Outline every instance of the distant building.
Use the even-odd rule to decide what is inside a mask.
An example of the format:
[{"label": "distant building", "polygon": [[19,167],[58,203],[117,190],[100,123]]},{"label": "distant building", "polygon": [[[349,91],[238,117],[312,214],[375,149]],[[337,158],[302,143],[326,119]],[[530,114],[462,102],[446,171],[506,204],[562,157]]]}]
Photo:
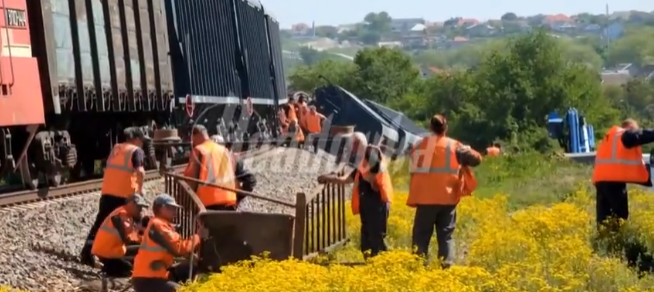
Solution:
[{"label": "distant building", "polygon": [[604,36],[608,39],[613,41],[620,38],[625,35],[624,34],[624,25],[621,23],[616,22],[609,25],[606,29]]},{"label": "distant building", "polygon": [[392,19],[391,22],[391,30],[394,32],[402,33],[410,31],[413,28],[418,24],[424,24],[425,20],[422,18],[409,18],[405,19]]}]

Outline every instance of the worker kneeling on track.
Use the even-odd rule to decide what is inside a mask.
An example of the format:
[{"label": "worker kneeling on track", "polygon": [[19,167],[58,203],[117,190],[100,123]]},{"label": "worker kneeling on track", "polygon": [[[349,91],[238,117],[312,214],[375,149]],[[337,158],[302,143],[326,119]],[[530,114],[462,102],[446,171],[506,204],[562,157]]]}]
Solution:
[{"label": "worker kneeling on track", "polygon": [[132,266],[130,258],[137,254],[140,242],[140,237],[134,223],[140,221],[142,208],[148,206],[147,201],[139,194],[134,194],[129,200],[127,205],[120,207],[112,212],[103,222],[98,231],[92,246],[92,254],[98,257],[103,265],[102,270],[106,276],[116,278],[127,277],[131,276]]},{"label": "worker kneeling on track", "polygon": [[323,175],[318,178],[319,183],[330,183],[341,184],[354,183],[351,204],[353,214],[360,215],[361,223],[361,251],[365,258],[378,255],[380,252],[388,250],[384,240],[386,236],[390,204],[393,194],[393,188],[391,178],[387,170],[387,165],[380,149],[375,146],[369,146],[364,135],[358,132],[353,137],[354,151],[358,152],[361,148],[365,149],[363,159],[356,169],[348,175],[341,177],[333,174]]},{"label": "worker kneeling on track", "polygon": [[187,281],[190,265],[185,262],[173,266],[175,257],[193,256],[194,249],[199,246],[200,238],[197,234],[186,240],[182,240],[180,234],[176,232],[174,225],[171,223],[180,207],[169,194],[159,194],[153,202],[154,217],[150,219],[149,223],[145,231],[142,242],[134,261],[134,269],[132,275],[132,282],[135,292],[168,292],[177,291],[180,286],[177,282]]},{"label": "worker kneeling on track", "polygon": [[203,182],[199,184],[193,182],[189,182],[189,186],[194,190],[201,201],[208,210],[215,210],[232,211],[236,210],[237,204],[237,197],[235,192],[222,189],[206,185],[211,184],[220,185],[233,190],[237,188],[236,183],[235,172],[233,168],[232,156],[227,148],[214,142],[209,136],[206,128],[201,125],[195,125],[192,130],[192,137],[193,149],[189,159],[189,163],[183,175],[193,178]]}]

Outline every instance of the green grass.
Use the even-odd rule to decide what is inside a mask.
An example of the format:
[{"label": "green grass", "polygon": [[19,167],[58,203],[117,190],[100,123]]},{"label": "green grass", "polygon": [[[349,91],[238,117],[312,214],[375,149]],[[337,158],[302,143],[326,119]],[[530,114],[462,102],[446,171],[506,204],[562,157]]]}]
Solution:
[{"label": "green grass", "polygon": [[[489,198],[499,194],[508,195],[510,208],[514,210],[537,204],[550,204],[562,201],[581,188],[591,189],[592,165],[577,163],[561,157],[552,157],[537,153],[531,153],[508,156],[485,158],[481,165],[474,170],[479,186],[473,196],[485,198]],[[406,190],[409,182],[408,167],[404,161],[397,161],[393,167],[394,172],[393,177],[395,187],[400,190]]]}]

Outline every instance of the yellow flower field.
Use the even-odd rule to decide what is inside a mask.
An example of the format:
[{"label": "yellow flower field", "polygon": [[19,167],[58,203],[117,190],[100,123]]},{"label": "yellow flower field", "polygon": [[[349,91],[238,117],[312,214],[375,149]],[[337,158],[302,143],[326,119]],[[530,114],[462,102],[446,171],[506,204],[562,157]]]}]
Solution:
[{"label": "yellow flower field", "polygon": [[[330,266],[293,261],[275,262],[259,260],[226,268],[224,272],[185,287],[185,291],[199,292],[216,291],[226,292],[233,291],[346,291],[350,292],[403,291],[481,291],[485,292],[536,291],[594,291],[601,292],[624,291],[654,291],[654,276],[641,274],[628,267],[622,253],[608,252],[606,240],[598,241],[594,218],[594,194],[589,180],[592,167],[573,163],[564,159],[532,153],[486,160],[476,171],[480,186],[473,197],[464,199],[458,208],[457,245],[457,265],[449,270],[441,270],[437,262],[433,261],[426,267],[422,265],[422,261],[411,254],[411,230],[414,210],[405,206],[407,193],[398,192],[392,205],[387,242],[393,251],[381,255],[365,265],[345,265],[336,263],[362,262],[363,258],[358,250],[359,220],[353,216],[348,216],[348,230],[353,242],[329,257]],[[654,252],[654,197],[638,187],[630,193],[631,219],[620,234],[611,238],[618,247],[637,242]],[[409,177],[404,162],[398,161],[391,166],[396,190],[406,189]],[[436,254],[436,245],[433,241],[431,255]]]}]

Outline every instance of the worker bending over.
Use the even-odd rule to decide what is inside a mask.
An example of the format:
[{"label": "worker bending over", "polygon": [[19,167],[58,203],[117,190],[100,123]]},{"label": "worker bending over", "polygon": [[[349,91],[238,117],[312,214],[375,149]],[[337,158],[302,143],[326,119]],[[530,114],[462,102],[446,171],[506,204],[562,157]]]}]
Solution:
[{"label": "worker bending over", "polygon": [[440,115],[434,115],[431,120],[431,135],[424,138],[414,146],[411,153],[410,186],[407,205],[416,208],[412,236],[413,245],[417,248],[417,253],[427,259],[429,244],[435,229],[438,245],[438,256],[444,268],[452,266],[455,256],[455,247],[453,237],[456,225],[456,208],[462,196],[470,195],[476,186],[476,181],[470,167],[478,166],[481,162],[481,155],[475,151],[456,140],[446,136],[447,128],[446,119]]},{"label": "worker bending over", "polygon": [[352,150],[356,153],[363,149],[363,159],[355,170],[344,176],[340,177],[335,174],[322,175],[317,179],[321,183],[343,184],[354,183],[353,188],[351,207],[354,215],[360,215],[361,225],[361,243],[360,248],[365,258],[378,255],[380,252],[388,250],[384,240],[386,236],[389,207],[393,194],[393,186],[381,151],[378,147],[367,145],[367,140],[362,133],[355,133]]},{"label": "worker bending over", "polygon": [[180,286],[169,278],[179,279],[188,277],[189,267],[186,263],[173,268],[174,257],[193,256],[194,249],[199,246],[200,238],[197,234],[186,240],[182,240],[180,235],[171,223],[180,207],[169,194],[160,194],[155,199],[153,203],[154,216],[147,227],[138,252],[134,261],[134,269],[132,275],[132,281],[135,292],[168,292],[177,291]]},{"label": "worker bending over", "polygon": [[236,181],[231,154],[227,148],[218,144],[211,140],[205,127],[201,125],[195,125],[192,130],[192,139],[193,149],[189,158],[189,162],[183,175],[202,181],[204,183],[199,183],[189,182],[190,187],[195,190],[196,194],[208,210],[236,210],[237,204],[237,197],[235,192],[206,185],[209,184],[214,184],[223,186],[232,189],[236,189]]},{"label": "worker bending over", "polygon": [[104,172],[99,209],[93,225],[88,235],[80,257],[82,263],[91,266],[95,266],[95,262],[91,252],[93,242],[97,232],[107,216],[116,209],[126,204],[129,197],[136,193],[142,194],[143,182],[145,174],[144,163],[145,155],[142,149],[143,141],[151,139],[144,131],[137,127],[129,127],[124,130],[124,134],[127,142],[115,144],[107,160]]},{"label": "worker bending over", "polygon": [[627,220],[629,216],[628,204],[627,183],[633,183],[651,186],[651,181],[647,166],[643,160],[641,145],[654,142],[654,129],[640,129],[638,123],[632,119],[626,119],[620,127],[614,126],[608,130],[604,137],[599,143],[596,154],[592,181],[596,189],[596,221],[598,226],[605,226],[607,231],[617,231],[619,224],[619,220]]},{"label": "worker bending over", "polygon": [[500,156],[501,152],[501,145],[498,143],[494,143],[486,149],[486,152],[487,156],[494,157]]},{"label": "worker bending over", "polygon": [[[256,176],[248,170],[240,157],[235,153],[230,150],[230,154],[232,159],[233,166],[235,173],[236,183],[237,188],[245,191],[252,192],[257,183]],[[219,135],[215,135],[211,137],[213,141],[220,145],[224,145],[224,138]],[[242,195],[237,193],[237,202],[239,203],[246,197]]]},{"label": "worker bending over", "polygon": [[103,222],[98,231],[92,246],[92,254],[98,257],[103,266],[102,270],[105,275],[109,277],[130,277],[132,268],[131,260],[124,257],[134,256],[137,252],[141,241],[138,232],[137,226],[141,219],[141,214],[142,208],[149,206],[145,199],[139,194],[135,194],[129,198],[127,204],[114,210]]}]

